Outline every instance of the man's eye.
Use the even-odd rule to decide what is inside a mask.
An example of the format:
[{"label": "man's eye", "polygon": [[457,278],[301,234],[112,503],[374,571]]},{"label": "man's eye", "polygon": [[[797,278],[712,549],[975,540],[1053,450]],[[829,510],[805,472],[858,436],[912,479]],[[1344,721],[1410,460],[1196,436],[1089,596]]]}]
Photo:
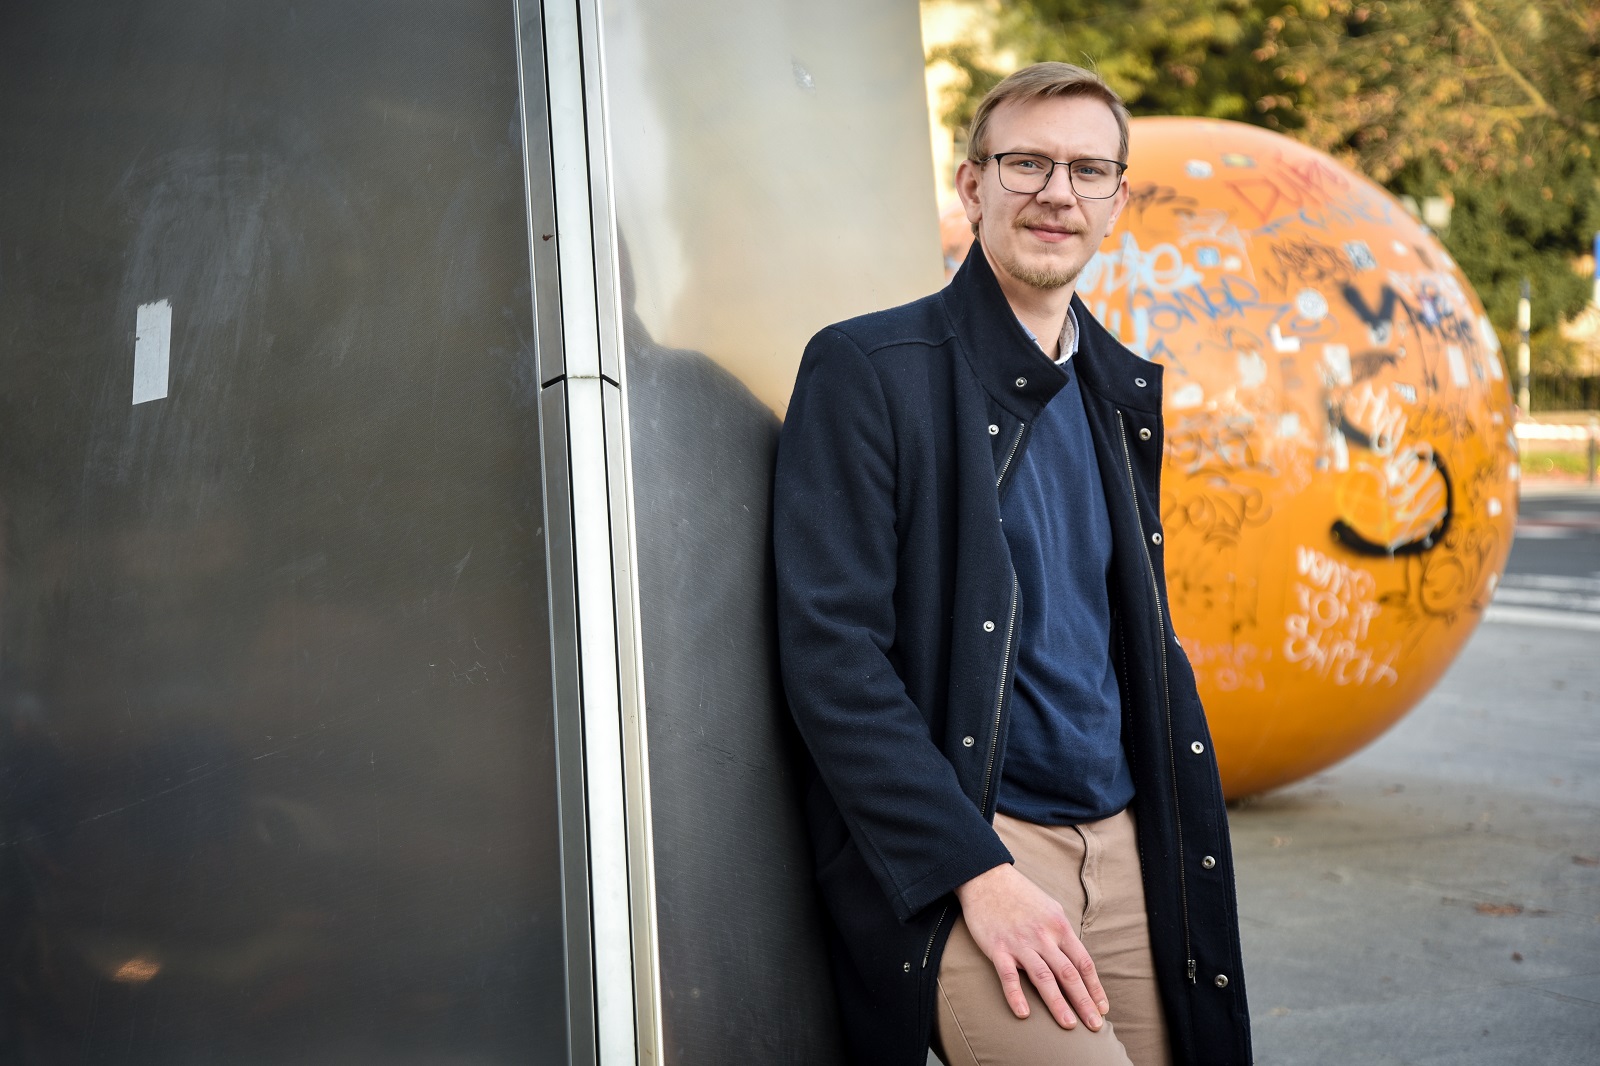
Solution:
[{"label": "man's eye", "polygon": [[1036,157],[1013,157],[1006,162],[1013,169],[1023,171],[1032,171],[1042,169],[1043,165],[1042,161]]},{"label": "man's eye", "polygon": [[1109,173],[1108,169],[1099,164],[1080,164],[1074,168],[1074,173],[1078,176],[1088,178],[1097,178],[1105,176]]}]

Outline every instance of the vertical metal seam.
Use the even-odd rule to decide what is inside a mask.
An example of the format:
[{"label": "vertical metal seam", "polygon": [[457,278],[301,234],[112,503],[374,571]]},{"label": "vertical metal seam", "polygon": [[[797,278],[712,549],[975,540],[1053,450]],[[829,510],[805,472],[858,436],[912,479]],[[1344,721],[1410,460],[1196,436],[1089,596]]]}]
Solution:
[{"label": "vertical metal seam", "polygon": [[[547,564],[552,576],[552,613],[570,616],[554,620],[554,633],[571,640],[552,647],[557,673],[555,720],[558,733],[568,987],[569,1061],[575,1066],[637,1060],[628,810],[615,610],[615,574],[609,546],[613,539],[602,381],[598,380],[599,313],[594,270],[595,229],[590,174],[590,119],[584,102],[586,75],[577,1],[568,0],[538,9],[548,118],[550,190],[556,247],[548,250],[532,223],[537,191],[531,168],[538,146],[530,136],[524,145],[525,180],[529,180],[530,248],[537,290],[540,265],[556,274],[556,307],[535,303],[541,345],[560,344],[559,373],[541,389],[541,405],[563,432],[543,458],[546,497],[563,504],[547,511]],[[541,352],[541,380],[551,361]],[[525,108],[524,129],[535,124]]]},{"label": "vertical metal seam", "polygon": [[567,378],[565,382],[570,414],[568,442],[571,454],[572,504],[577,580],[578,656],[583,684],[584,771],[586,775],[597,1025],[601,1063],[637,1060],[638,1042],[636,1024],[634,935],[624,729],[618,638],[614,542],[618,531],[613,509],[605,408],[608,383],[596,377]]},{"label": "vertical metal seam", "polygon": [[637,529],[635,520],[620,268],[620,242],[616,222],[602,0],[580,0],[580,25],[587,25],[585,56],[586,107],[594,124],[590,127],[591,189],[598,193],[599,206],[591,210],[596,246],[605,253],[594,256],[601,375],[613,380],[618,414],[617,469],[607,471],[616,480],[612,497],[614,621],[617,627],[618,678],[623,730],[634,960],[636,1036],[640,1063],[661,1064],[664,1048],[647,718],[638,578]]},{"label": "vertical metal seam", "polygon": [[616,454],[620,475],[613,484],[613,564],[616,571],[619,689],[623,719],[626,800],[629,814],[630,874],[635,964],[635,1012],[641,1063],[661,1064],[664,1048],[655,885],[655,871],[641,621],[637,574],[637,543],[635,513],[632,505],[631,442],[625,389],[604,381],[601,392],[612,397],[617,409],[615,428],[607,419],[607,436],[616,430]]},{"label": "vertical metal seam", "polygon": [[[564,954],[565,1060],[570,1066],[595,1066],[598,1056],[590,854],[583,749],[583,683],[578,645],[578,604],[571,504],[571,476],[559,269],[559,246],[549,247],[554,238],[555,195],[549,121],[549,89],[542,7],[537,0],[515,0],[513,5],[532,312],[542,502],[544,509],[546,567],[551,645],[551,689]],[[541,235],[541,218],[552,233]]]},{"label": "vertical metal seam", "polygon": [[[556,247],[549,250],[535,220],[533,154],[525,144],[525,177],[530,187],[530,246],[537,265],[553,266],[559,279],[539,321],[539,339],[561,343],[559,370],[541,383],[564,413],[566,469],[558,470],[554,455],[544,459],[546,478],[566,476],[568,509],[547,515],[547,523],[570,522],[572,606],[577,632],[576,661],[563,667],[578,674],[584,788],[583,820],[563,844],[585,844],[591,982],[571,995],[589,997],[594,1021],[590,1048],[571,1047],[572,1061],[660,1063],[663,1040],[639,599],[629,433],[623,355],[623,312],[607,112],[601,11],[596,0],[558,0],[541,6]],[[571,1003],[568,1016],[576,1029],[584,1014]],[[557,721],[570,725],[575,714],[558,710]],[[541,380],[554,361],[541,358]],[[525,102],[524,128],[531,126]],[[555,317],[555,335],[545,330]]]},{"label": "vertical metal seam", "polygon": [[540,394],[542,480],[544,484],[547,568],[550,592],[553,716],[557,764],[557,790],[565,949],[568,1061],[572,1066],[592,1066],[598,1060],[594,992],[594,974],[586,784],[584,773],[581,664],[578,656],[576,570],[571,516],[565,382],[560,381]]},{"label": "vertical metal seam", "polygon": [[599,376],[614,383],[620,382],[622,358],[622,326],[614,183],[611,177],[612,148],[609,133],[609,97],[604,56],[603,14],[597,0],[577,0],[584,80],[584,112],[588,154],[592,236]]}]

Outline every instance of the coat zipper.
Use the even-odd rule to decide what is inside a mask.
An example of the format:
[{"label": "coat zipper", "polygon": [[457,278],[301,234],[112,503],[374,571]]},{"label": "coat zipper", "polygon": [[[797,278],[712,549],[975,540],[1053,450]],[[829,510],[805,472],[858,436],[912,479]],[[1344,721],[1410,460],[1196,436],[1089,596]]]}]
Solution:
[{"label": "coat zipper", "polygon": [[1180,899],[1184,936],[1187,976],[1190,983],[1195,983],[1197,966],[1192,952],[1188,909],[1181,809],[1178,789],[1165,641],[1165,620],[1159,586],[1153,560],[1150,555],[1138,505],[1138,497],[1123,413],[1118,409],[1117,414],[1122,447],[1140,535],[1141,548],[1147,563],[1155,603],[1160,641],[1160,663],[1172,788],[1172,795],[1179,862]]},{"label": "coat zipper", "polygon": [[1016,434],[998,474],[996,483],[997,495],[1003,486],[1004,480],[1017,453],[1027,428],[1026,423],[1021,423],[1018,427]]},{"label": "coat zipper", "polygon": [[[1009,672],[1020,591],[1018,578],[1013,567],[1012,573],[1013,581],[1010,608],[1002,660],[997,686],[994,719],[992,726],[990,747],[980,802],[980,811],[986,813],[998,743],[998,737],[1004,703],[1005,685]],[[1027,423],[1020,423],[997,477],[996,484],[997,499],[1002,493],[1005,479],[1018,452],[1027,430]]]},{"label": "coat zipper", "polygon": [[931,932],[922,959],[922,969],[926,968],[931,957],[932,948],[938,932],[941,927],[950,909],[948,903],[941,911]]},{"label": "coat zipper", "polygon": [[999,731],[1004,702],[1005,686],[1009,671],[1019,597],[1019,582],[1013,569],[1013,584],[1010,611],[996,696],[994,718],[992,725],[990,749],[986,766],[983,789],[980,804],[980,812],[987,814],[989,798],[997,752]]},{"label": "coat zipper", "polygon": [[[1016,617],[1020,591],[1017,577],[1013,569],[1013,584],[1010,610],[997,691],[989,754],[986,766],[980,811],[986,812],[998,744],[998,736],[1004,702],[1005,684],[1010,669],[1010,657],[1014,641]],[[997,477],[996,485],[997,495],[1003,486],[1004,480],[1018,451],[1027,427],[1023,422],[1019,427]],[[926,968],[931,957],[931,951],[938,933],[949,911],[949,904],[941,912],[929,936],[922,960],[922,967]]]}]

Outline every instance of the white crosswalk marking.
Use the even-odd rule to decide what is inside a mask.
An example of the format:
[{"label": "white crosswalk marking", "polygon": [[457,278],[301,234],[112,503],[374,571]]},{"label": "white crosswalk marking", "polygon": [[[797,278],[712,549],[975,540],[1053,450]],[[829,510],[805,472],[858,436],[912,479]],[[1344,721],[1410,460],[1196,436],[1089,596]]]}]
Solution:
[{"label": "white crosswalk marking", "polygon": [[1600,614],[1511,606],[1492,605],[1484,610],[1483,621],[1493,623],[1600,632]]},{"label": "white crosswalk marking", "polygon": [[1600,577],[1591,578],[1536,574],[1509,574],[1504,576],[1490,606],[1485,610],[1484,621],[1494,623],[1551,627],[1600,632]]},{"label": "white crosswalk marking", "polygon": [[1575,577],[1539,574],[1507,574],[1502,577],[1501,587],[1584,592],[1600,595],[1600,577]]},{"label": "white crosswalk marking", "polygon": [[1578,611],[1600,612],[1600,596],[1571,591],[1561,591],[1503,585],[1494,596],[1495,604],[1550,607]]}]

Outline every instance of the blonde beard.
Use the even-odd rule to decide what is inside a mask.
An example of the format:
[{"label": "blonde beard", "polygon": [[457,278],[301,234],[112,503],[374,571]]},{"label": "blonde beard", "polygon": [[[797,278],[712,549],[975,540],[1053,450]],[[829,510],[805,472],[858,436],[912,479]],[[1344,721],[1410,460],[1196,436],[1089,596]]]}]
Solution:
[{"label": "blonde beard", "polygon": [[[1053,291],[1075,284],[1085,264],[1074,267],[1044,268],[1029,267],[1009,257],[994,255],[994,259],[1011,276],[1024,284],[1042,291]],[[1029,224],[1039,220],[1028,216],[1019,216],[1012,225],[1014,229],[1027,230]]]},{"label": "blonde beard", "polygon": [[1081,269],[1052,271],[1031,269],[1019,266],[1011,266],[1007,269],[1018,281],[1035,288],[1046,291],[1053,291],[1074,284],[1081,273]]}]

